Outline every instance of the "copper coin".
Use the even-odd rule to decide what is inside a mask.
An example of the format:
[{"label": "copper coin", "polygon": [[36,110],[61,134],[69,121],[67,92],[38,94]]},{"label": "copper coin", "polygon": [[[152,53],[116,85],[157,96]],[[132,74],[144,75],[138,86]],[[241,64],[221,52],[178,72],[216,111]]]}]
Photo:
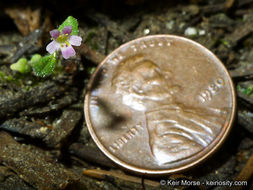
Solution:
[{"label": "copper coin", "polygon": [[136,39],[121,46],[110,54],[97,68],[90,81],[85,99],[85,118],[92,138],[105,155],[121,166],[137,173],[154,174],[164,174],[182,171],[195,165],[207,158],[222,144],[230,129],[235,113],[236,104],[234,87],[227,70],[218,58],[206,48],[196,42],[182,37],[170,35],[155,35]]}]

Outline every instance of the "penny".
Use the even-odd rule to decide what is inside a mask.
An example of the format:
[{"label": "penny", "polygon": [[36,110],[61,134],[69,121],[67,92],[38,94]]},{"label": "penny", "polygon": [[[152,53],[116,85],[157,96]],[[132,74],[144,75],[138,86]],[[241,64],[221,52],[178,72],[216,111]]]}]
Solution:
[{"label": "penny", "polygon": [[193,167],[211,155],[221,146],[229,132],[235,115],[235,91],[230,77],[227,70],[218,58],[206,48],[191,40],[181,37],[170,35],[155,35],[136,39],[121,46],[106,57],[102,63],[98,66],[89,83],[85,101],[85,118],[92,138],[105,155],[124,168],[138,173],[151,174],[165,174],[177,172]]}]

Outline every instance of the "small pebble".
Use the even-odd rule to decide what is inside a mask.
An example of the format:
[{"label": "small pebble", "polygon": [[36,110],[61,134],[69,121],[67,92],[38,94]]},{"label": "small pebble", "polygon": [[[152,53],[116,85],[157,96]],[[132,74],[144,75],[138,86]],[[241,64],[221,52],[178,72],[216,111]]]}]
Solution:
[{"label": "small pebble", "polygon": [[56,124],[59,124],[61,121],[61,119],[60,119],[56,121]]},{"label": "small pebble", "polygon": [[189,27],[185,30],[184,34],[187,36],[193,36],[197,35],[197,29],[193,27]]},{"label": "small pebble", "polygon": [[205,30],[199,30],[199,35],[201,36],[206,34]]},{"label": "small pebble", "polygon": [[150,29],[146,28],[148,29],[144,29],[143,33],[145,34],[143,35],[146,35],[150,33]]},{"label": "small pebble", "polygon": [[46,127],[41,127],[40,130],[41,133],[46,133],[48,128]]}]

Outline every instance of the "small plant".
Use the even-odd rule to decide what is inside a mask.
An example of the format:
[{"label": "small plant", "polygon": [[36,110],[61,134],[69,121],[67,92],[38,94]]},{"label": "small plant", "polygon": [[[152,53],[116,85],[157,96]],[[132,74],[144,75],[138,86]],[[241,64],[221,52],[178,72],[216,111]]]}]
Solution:
[{"label": "small plant", "polygon": [[78,23],[76,18],[70,16],[59,26],[60,27],[49,32],[52,38],[52,42],[47,45],[46,49],[49,53],[49,55],[42,56],[38,54],[33,55],[30,60],[23,58],[20,59],[9,67],[13,70],[24,74],[29,73],[32,71],[36,76],[41,77],[46,77],[52,74],[55,68],[57,61],[59,61],[59,53],[61,52],[64,59],[67,59],[77,54],[72,46],[80,46],[82,39],[78,34]]},{"label": "small plant", "polygon": [[241,91],[243,94],[248,95],[253,95],[253,85],[251,85],[246,88],[244,88],[239,85],[237,85],[237,90]]}]

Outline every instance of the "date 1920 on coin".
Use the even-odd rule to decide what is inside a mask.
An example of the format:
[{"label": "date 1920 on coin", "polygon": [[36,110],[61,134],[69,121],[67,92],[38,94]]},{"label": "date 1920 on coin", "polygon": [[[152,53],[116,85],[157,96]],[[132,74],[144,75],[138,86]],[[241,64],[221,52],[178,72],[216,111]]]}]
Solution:
[{"label": "date 1920 on coin", "polygon": [[139,38],[124,44],[107,56],[103,62],[98,66],[89,83],[85,101],[85,118],[92,138],[105,155],[121,166],[129,170],[145,174],[167,174],[185,170],[199,163],[208,157],[221,146],[231,127],[235,113],[235,93],[232,81],[226,69],[219,59],[207,49],[194,41],[181,37],[170,35],[156,35]]}]

